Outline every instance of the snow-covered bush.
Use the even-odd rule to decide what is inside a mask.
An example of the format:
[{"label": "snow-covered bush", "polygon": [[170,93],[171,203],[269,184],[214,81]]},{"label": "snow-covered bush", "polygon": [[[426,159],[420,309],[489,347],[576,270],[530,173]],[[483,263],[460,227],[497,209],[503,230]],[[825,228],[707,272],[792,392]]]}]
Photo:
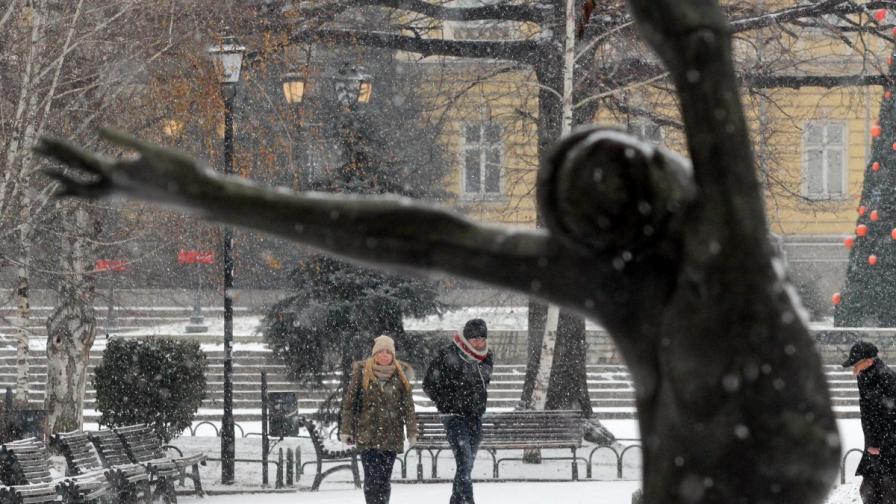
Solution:
[{"label": "snow-covered bush", "polygon": [[190,426],[205,394],[206,380],[206,357],[198,343],[182,342],[160,339],[133,340],[113,339],[108,343],[101,362],[96,368],[93,380],[96,392],[96,409],[101,413],[100,424],[111,427],[143,423],[150,425],[166,443]]}]

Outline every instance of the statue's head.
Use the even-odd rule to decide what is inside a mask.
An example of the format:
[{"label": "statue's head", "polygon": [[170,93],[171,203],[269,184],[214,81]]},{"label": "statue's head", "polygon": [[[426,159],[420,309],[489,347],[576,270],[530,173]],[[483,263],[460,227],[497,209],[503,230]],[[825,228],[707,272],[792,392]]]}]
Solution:
[{"label": "statue's head", "polygon": [[575,247],[612,251],[637,251],[663,234],[671,218],[682,213],[683,206],[695,196],[689,162],[669,151],[643,141],[612,127],[590,127],[575,132],[558,143],[546,158],[538,177],[538,200],[544,225],[557,237]]}]

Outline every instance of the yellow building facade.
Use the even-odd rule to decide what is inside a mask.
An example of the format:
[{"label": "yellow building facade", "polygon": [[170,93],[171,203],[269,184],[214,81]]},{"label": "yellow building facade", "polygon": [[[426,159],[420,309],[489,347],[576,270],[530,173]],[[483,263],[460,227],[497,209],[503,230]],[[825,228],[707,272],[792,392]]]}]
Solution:
[{"label": "yellow building facade", "polygon": [[[822,318],[830,312],[830,294],[842,287],[848,254],[841,242],[855,228],[864,175],[871,151],[871,128],[877,121],[883,90],[875,85],[826,88],[815,87],[759,89],[744,89],[742,99],[754,141],[757,173],[765,190],[768,226],[790,264],[791,273],[812,313]],[[455,165],[445,183],[455,196],[454,206],[476,220],[516,224],[531,227],[535,225],[535,184],[537,167],[537,83],[531,72],[509,68],[504,63],[443,58],[432,60],[427,92],[434,100],[434,112],[447,124],[441,143]],[[748,72],[756,68],[775,68],[775,73],[799,76],[824,75],[869,75],[885,73],[894,47],[873,37],[853,36],[849,45],[822,29],[807,28],[791,36],[768,30],[740,36],[734,48],[739,70]],[[619,90],[618,99],[647,114],[612,114],[603,108],[594,121],[618,124],[633,133],[687,155],[670,83],[647,82]],[[447,38],[459,35],[448,29],[441,34]],[[867,23],[871,16],[865,15],[858,22]]]}]

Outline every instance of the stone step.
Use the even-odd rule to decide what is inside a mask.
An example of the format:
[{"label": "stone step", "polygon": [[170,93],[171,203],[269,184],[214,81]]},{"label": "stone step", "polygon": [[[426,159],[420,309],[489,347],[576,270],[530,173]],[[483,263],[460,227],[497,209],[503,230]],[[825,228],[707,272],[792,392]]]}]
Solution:
[{"label": "stone step", "polygon": [[[240,349],[233,352],[234,376],[234,404],[237,421],[260,421],[260,376],[262,371],[267,371],[270,392],[286,392],[297,391],[300,410],[315,411],[319,404],[331,394],[331,389],[339,384],[340,378],[335,372],[325,377],[326,389],[316,389],[287,380],[287,367],[277,361],[268,349],[250,350]],[[593,364],[587,366],[588,383],[592,406],[600,419],[635,418],[634,399],[635,395],[627,368],[617,364]],[[513,408],[517,403],[525,376],[525,364],[503,364],[495,367],[490,393],[489,408]],[[858,414],[858,395],[855,379],[849,371],[829,364],[824,369],[831,388],[832,401],[838,418],[856,418]],[[195,420],[220,421],[223,391],[223,351],[212,349],[205,352],[208,358],[207,379],[207,395]],[[40,351],[32,351],[29,358],[32,406],[41,407],[46,385],[46,355]],[[16,352],[13,346],[0,347],[0,389],[14,385],[16,377]],[[431,402],[420,392],[421,370],[417,370],[417,378],[414,382],[417,406],[423,408],[432,408]],[[95,421],[97,414],[91,410],[95,407],[95,392],[89,383],[85,403],[88,421]],[[102,353],[98,344],[91,358],[90,372],[100,362]],[[10,340],[0,340],[8,345]]]}]

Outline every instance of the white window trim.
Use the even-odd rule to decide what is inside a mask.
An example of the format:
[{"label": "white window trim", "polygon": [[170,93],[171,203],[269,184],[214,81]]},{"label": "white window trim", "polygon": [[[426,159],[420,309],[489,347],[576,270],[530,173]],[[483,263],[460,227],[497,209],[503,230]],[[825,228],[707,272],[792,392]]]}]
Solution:
[{"label": "white window trim", "polygon": [[655,144],[656,145],[665,145],[666,137],[664,128],[658,123],[647,118],[641,118],[630,121],[629,125],[631,130],[637,129],[637,131],[633,131],[639,138],[652,144],[655,142],[646,136],[646,129],[656,127],[659,134],[659,139]]},{"label": "white window trim", "polygon": [[[805,121],[802,135],[801,170],[801,194],[808,199],[818,201],[832,201],[845,200],[849,198],[848,177],[848,168],[849,164],[848,153],[848,124],[844,121],[816,120]],[[827,163],[828,151],[837,149],[837,147],[826,146],[822,150],[822,162],[824,167],[823,176],[824,191],[819,194],[809,194],[809,147],[808,138],[809,125],[814,123],[821,125],[826,139],[828,125],[837,124],[841,126],[842,139],[839,149],[841,153],[842,166],[841,185],[843,192],[837,195],[832,195],[828,189],[828,176]]]},{"label": "white window trim", "polygon": [[[461,200],[474,201],[502,200],[506,199],[505,188],[505,157],[503,136],[504,128],[499,122],[487,121],[461,122],[459,156],[460,176],[458,193]],[[466,154],[468,149],[475,148],[480,149],[480,187],[485,188],[485,156],[484,129],[484,125],[494,123],[500,127],[500,141],[496,144],[491,144],[497,149],[500,160],[499,175],[499,192],[495,193],[482,191],[474,193],[466,191]],[[466,134],[467,126],[478,125],[480,129],[480,143],[472,147],[467,143]]]},{"label": "white window trim", "polygon": [[[481,20],[479,21],[443,21],[442,26],[443,38],[447,40],[466,40],[465,38],[457,39],[456,34],[457,29],[480,27],[488,27],[490,20]],[[444,7],[459,8],[468,8],[464,5],[463,0],[453,0]],[[481,0],[477,3],[481,5],[497,4],[501,0]]]}]

